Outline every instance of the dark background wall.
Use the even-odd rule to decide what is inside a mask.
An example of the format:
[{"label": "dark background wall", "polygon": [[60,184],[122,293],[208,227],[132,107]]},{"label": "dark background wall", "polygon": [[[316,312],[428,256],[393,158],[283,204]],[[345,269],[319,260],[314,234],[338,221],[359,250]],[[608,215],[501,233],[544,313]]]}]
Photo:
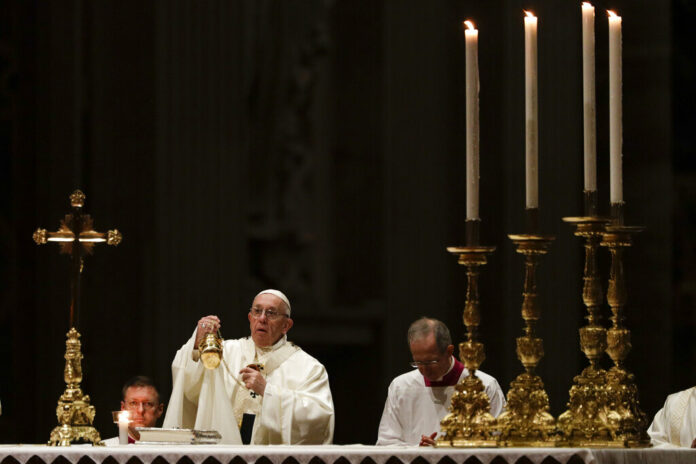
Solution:
[{"label": "dark background wall", "polygon": [[[407,370],[406,327],[421,314],[437,317],[448,323],[457,342],[462,340],[465,272],[444,249],[464,241],[464,51],[461,21],[471,17],[480,29],[481,117],[481,210],[484,242],[499,247],[481,276],[482,331],[488,357],[481,369],[497,377],[504,390],[522,369],[515,355],[515,339],[521,332],[522,261],[505,235],[522,231],[524,175],[523,7],[539,15],[540,194],[542,230],[557,237],[538,274],[544,316],[540,327],[547,353],[540,367],[555,416],[563,412],[572,378],[586,365],[576,337],[584,315],[581,299],[582,247],[561,217],[581,214],[582,150],[580,2],[495,0],[438,2],[357,0],[253,1],[86,1],[31,2],[4,0],[0,7],[0,304],[0,355],[5,361],[0,380],[0,434],[5,442],[44,442],[56,422],[54,409],[63,388],[64,335],[68,328],[68,260],[53,246],[36,247],[30,235],[39,226],[54,230],[68,209],[68,194],[81,187],[98,231],[117,227],[125,236],[119,248],[99,247],[86,263],[79,328],[83,335],[84,388],[97,408],[96,424],[104,437],[116,434],[108,411],[118,409],[122,382],[136,373],[155,376],[166,399],[171,388],[170,361],[203,314],[219,314],[225,338],[247,335],[246,313],[254,293],[265,287],[281,288],[292,298],[295,324],[290,337],[327,366],[336,404],[336,443],[373,443],[389,380]],[[628,254],[629,303],[627,314],[634,341],[627,365],[635,372],[644,410],[652,417],[668,393],[693,385],[696,267],[696,178],[694,120],[695,39],[691,33],[696,8],[687,0],[653,1],[596,1],[599,185],[602,212],[608,209],[608,89],[606,8],[617,8],[624,23],[624,180],[628,223],[648,226]],[[609,261],[602,254],[602,274],[607,278]]]}]

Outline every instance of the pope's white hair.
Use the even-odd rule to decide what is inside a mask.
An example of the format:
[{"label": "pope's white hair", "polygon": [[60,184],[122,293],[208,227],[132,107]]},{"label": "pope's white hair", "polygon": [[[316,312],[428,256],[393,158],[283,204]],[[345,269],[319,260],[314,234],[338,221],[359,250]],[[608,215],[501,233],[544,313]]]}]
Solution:
[{"label": "pope's white hair", "polygon": [[291,305],[286,295],[282,292],[278,290],[272,289],[263,290],[256,295],[254,299],[263,294],[269,294],[273,295],[277,297],[285,304],[287,312],[288,317],[292,316],[291,315]]}]

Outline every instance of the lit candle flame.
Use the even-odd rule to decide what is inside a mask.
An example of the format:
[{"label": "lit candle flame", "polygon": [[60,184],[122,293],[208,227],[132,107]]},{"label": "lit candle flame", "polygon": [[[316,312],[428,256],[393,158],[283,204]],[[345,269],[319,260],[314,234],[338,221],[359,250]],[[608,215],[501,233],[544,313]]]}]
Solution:
[{"label": "lit candle flame", "polygon": [[472,21],[468,20],[467,20],[463,22],[466,26],[468,30],[475,30],[475,27]]},{"label": "lit candle flame", "polygon": [[524,10],[524,12],[527,16],[527,17],[531,18],[535,18],[535,16],[532,12]]},{"label": "lit candle flame", "polygon": [[583,2],[582,6],[584,7],[591,8],[593,7],[591,3],[587,2]]},{"label": "lit candle flame", "polygon": [[129,421],[129,411],[121,411],[118,419],[120,424],[121,423],[128,423]]},{"label": "lit candle flame", "polygon": [[608,16],[611,18],[618,18],[618,16],[615,12],[611,10],[607,10]]}]

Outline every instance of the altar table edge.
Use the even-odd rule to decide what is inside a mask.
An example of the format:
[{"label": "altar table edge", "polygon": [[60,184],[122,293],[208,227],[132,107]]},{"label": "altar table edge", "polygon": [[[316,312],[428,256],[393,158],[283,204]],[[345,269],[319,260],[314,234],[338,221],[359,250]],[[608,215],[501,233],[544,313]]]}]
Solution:
[{"label": "altar table edge", "polygon": [[258,461],[275,464],[317,464],[316,458],[325,464],[346,463],[361,464],[369,457],[368,463],[385,464],[395,458],[403,464],[419,463],[438,464],[443,460],[457,464],[474,464],[523,463],[544,464],[556,462],[563,464],[629,464],[696,463],[696,450],[677,448],[625,449],[555,448],[477,448],[471,449],[352,445],[296,446],[277,445],[261,446],[199,445],[174,445],[158,446],[136,445],[97,447],[89,445],[79,445],[68,447],[52,447],[41,445],[0,445],[0,464],[26,464],[35,457],[47,464],[52,464],[60,456],[72,464],[84,464],[85,457],[97,464],[101,464],[107,460],[118,464],[151,463],[159,458],[169,464],[177,464],[181,459],[189,460],[195,464],[203,464],[208,458],[213,458],[221,464],[242,463],[254,464]]}]

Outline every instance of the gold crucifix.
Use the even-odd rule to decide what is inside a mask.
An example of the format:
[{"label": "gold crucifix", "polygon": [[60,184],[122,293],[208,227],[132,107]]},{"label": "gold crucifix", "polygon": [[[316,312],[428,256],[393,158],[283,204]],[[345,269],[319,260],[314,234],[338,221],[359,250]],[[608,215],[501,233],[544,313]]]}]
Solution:
[{"label": "gold crucifix", "polygon": [[116,246],[122,241],[122,234],[116,229],[103,233],[93,230],[93,221],[90,215],[83,213],[82,209],[86,198],[85,194],[79,190],[75,190],[70,196],[72,212],[65,215],[57,232],[52,232],[39,228],[33,234],[34,241],[39,245],[49,242],[56,242],[60,244],[61,254],[69,254],[71,258],[71,284],[70,327],[74,327],[78,321],[79,311],[80,277],[82,272],[85,256],[93,253],[94,244],[105,242],[109,245]]},{"label": "gold crucifix", "polygon": [[100,434],[92,425],[96,412],[94,406],[90,405],[90,398],[82,392],[80,385],[82,378],[81,362],[82,358],[80,336],[76,328],[79,312],[80,281],[85,256],[92,253],[95,244],[105,242],[109,245],[117,246],[122,240],[122,234],[116,229],[103,233],[93,230],[93,219],[82,211],[86,195],[79,190],[75,190],[70,196],[72,212],[65,215],[57,232],[52,232],[39,228],[33,234],[34,241],[39,245],[49,242],[60,243],[61,253],[71,255],[71,282],[70,329],[67,334],[64,374],[66,389],[59,399],[56,411],[59,424],[51,433],[48,444],[54,446],[69,446],[75,441],[88,441],[94,444],[101,444]]}]

